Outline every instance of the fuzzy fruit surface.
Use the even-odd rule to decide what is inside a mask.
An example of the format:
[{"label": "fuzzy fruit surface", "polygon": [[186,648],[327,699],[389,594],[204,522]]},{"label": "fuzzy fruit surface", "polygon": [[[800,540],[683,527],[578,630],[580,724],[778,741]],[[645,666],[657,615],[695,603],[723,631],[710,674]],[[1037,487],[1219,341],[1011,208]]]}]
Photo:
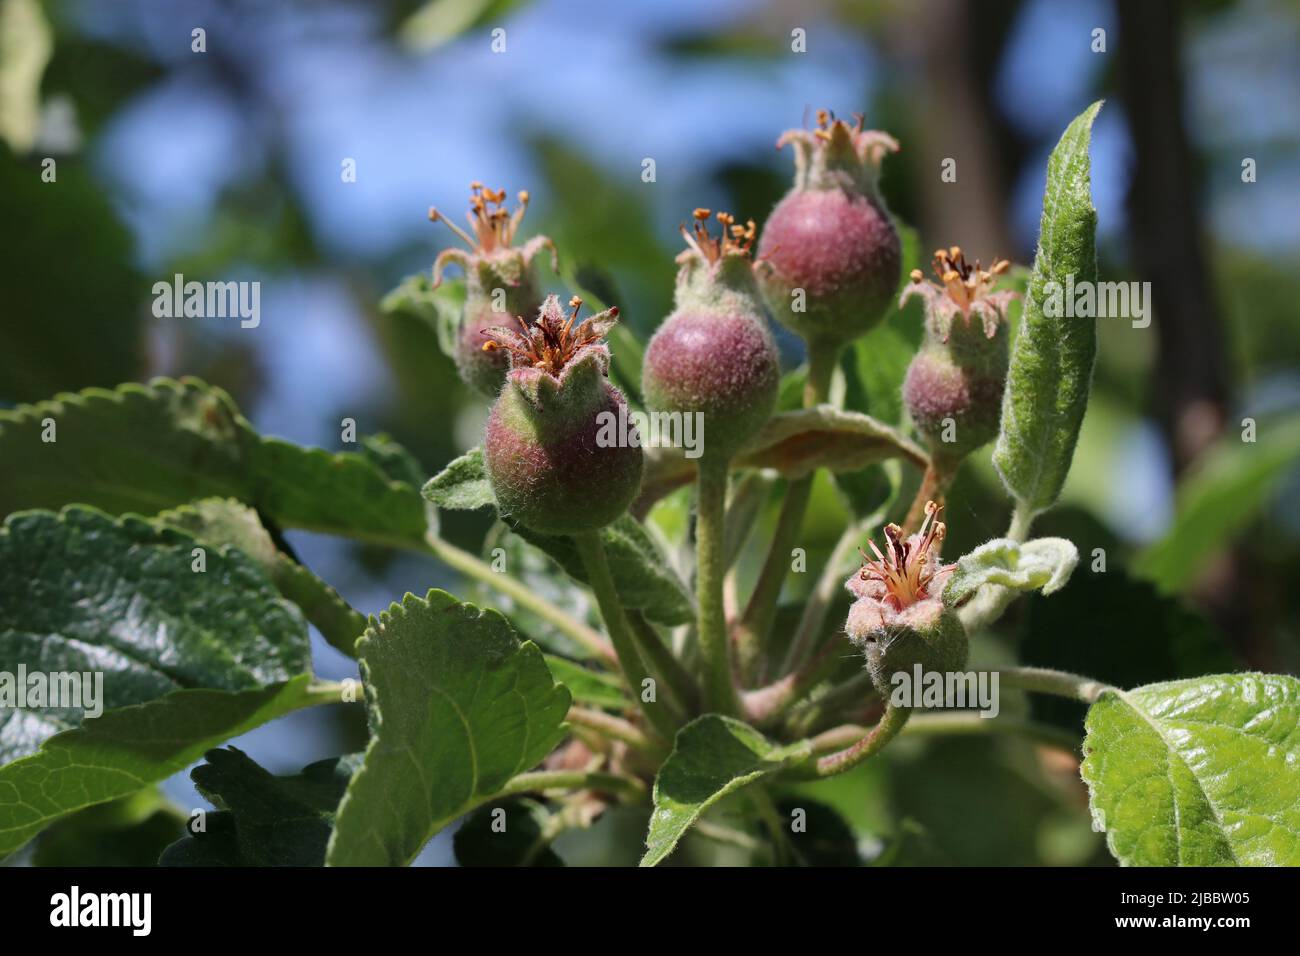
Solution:
[{"label": "fuzzy fruit surface", "polygon": [[[890,626],[869,628],[860,641],[873,684],[883,698],[888,699],[893,689],[891,678],[899,671],[911,676],[919,663],[923,672],[951,673],[964,670],[968,657],[968,641],[963,625],[955,612],[935,600],[920,603],[902,612]],[[852,614],[848,631],[853,631]]]},{"label": "fuzzy fruit surface", "polygon": [[[759,259],[768,264],[759,274],[763,294],[775,318],[807,340],[839,345],[865,334],[879,322],[887,310],[900,280],[901,252],[899,237],[887,213],[873,197],[843,189],[795,189],[779,202],[764,227],[759,243]],[[794,290],[804,289],[804,312],[795,311]]]},{"label": "fuzzy fruit surface", "polygon": [[[952,325],[949,341],[945,343],[930,335],[909,366],[903,386],[903,399],[912,421],[935,454],[959,460],[993,439],[998,431],[1009,358],[1008,333],[1006,323],[999,323],[994,338],[987,338],[978,320],[968,323],[959,318]],[[954,425],[949,429],[945,423],[949,418]]]},{"label": "fuzzy fruit surface", "polygon": [[[485,351],[483,347],[487,339],[483,333],[491,327],[515,327],[515,316],[535,317],[541,304],[541,298],[530,275],[526,272],[511,285],[507,277],[497,277],[495,283],[490,272],[485,278],[475,274],[469,283],[457,345],[455,363],[462,381],[486,397],[494,397],[500,392],[509,368],[508,354],[503,351]],[[494,289],[503,289],[503,307],[500,312],[493,308]]]},{"label": "fuzzy fruit surface", "polygon": [[613,413],[616,421],[625,398],[593,367],[574,369],[561,389],[547,391],[540,397],[529,397],[512,382],[503,389],[488,418],[485,442],[485,458],[489,480],[503,514],[536,531],[551,534],[574,534],[606,526],[625,512],[639,491],[644,457],[639,445],[602,445],[598,438],[602,430],[603,412]]},{"label": "fuzzy fruit surface", "polygon": [[643,386],[648,404],[653,410],[703,414],[704,427],[702,446],[705,454],[729,456],[758,431],[773,411],[779,386],[779,362],[773,338],[761,320],[749,315],[678,311],[669,317],[651,339],[644,359]]},{"label": "fuzzy fruit surface", "polygon": [[[779,355],[766,318],[749,251],[749,241],[734,245],[726,233],[715,241],[700,224],[694,236],[688,236],[689,249],[678,256],[679,269],[674,294],[675,309],[651,338],[643,363],[642,388],[652,411],[703,415],[702,454],[714,460],[729,458],[769,419],[777,399],[780,378]],[[752,221],[747,236],[755,232]]]}]

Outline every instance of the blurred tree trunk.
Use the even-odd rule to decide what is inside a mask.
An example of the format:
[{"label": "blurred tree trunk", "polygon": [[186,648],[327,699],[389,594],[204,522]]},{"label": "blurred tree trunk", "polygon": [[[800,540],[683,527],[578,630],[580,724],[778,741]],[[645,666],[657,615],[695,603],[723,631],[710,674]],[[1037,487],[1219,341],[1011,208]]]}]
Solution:
[{"label": "blurred tree trunk", "polygon": [[1225,338],[1216,308],[1214,292],[1204,247],[1195,169],[1184,120],[1181,50],[1181,9],[1175,0],[1115,3],[1120,27],[1118,48],[1121,88],[1137,161],[1127,202],[1138,275],[1152,283],[1158,348],[1154,398],[1158,419],[1169,441],[1176,473],[1181,473],[1217,435],[1223,425],[1229,393]]},{"label": "blurred tree trunk", "polygon": [[[1138,274],[1152,283],[1158,348],[1154,398],[1156,413],[1171,450],[1175,475],[1181,475],[1218,436],[1223,428],[1231,393],[1225,335],[1217,308],[1211,272],[1207,264],[1193,155],[1184,121],[1184,90],[1181,59],[1182,9],[1175,0],[1117,3],[1121,88],[1137,159],[1127,205]],[[1227,633],[1248,666],[1275,670],[1278,653],[1267,629],[1260,626],[1256,601],[1242,599],[1249,580],[1240,548],[1230,549],[1196,584],[1193,593],[1206,612]]]},{"label": "blurred tree trunk", "polygon": [[[976,5],[965,0],[925,0],[907,5],[888,40],[892,46],[914,62],[924,83],[914,98],[917,121],[903,150],[917,154],[908,161],[917,163],[922,232],[933,246],[959,244],[970,256],[987,262],[1014,255],[1006,225],[1007,185],[1024,145],[1017,141],[991,101],[991,82],[1019,4],[1018,0],[997,0]],[[943,182],[940,174],[945,159],[956,161],[956,182]],[[923,263],[928,262],[928,245],[921,250]]]}]

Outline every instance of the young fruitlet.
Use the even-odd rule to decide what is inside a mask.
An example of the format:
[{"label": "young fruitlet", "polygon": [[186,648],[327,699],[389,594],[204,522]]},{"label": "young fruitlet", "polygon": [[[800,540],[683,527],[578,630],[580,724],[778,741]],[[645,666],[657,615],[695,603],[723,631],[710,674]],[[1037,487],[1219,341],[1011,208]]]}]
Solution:
[{"label": "young fruitlet", "polygon": [[602,339],[616,321],[616,307],[576,323],[581,299],[570,299],[571,313],[566,317],[556,295],[546,298],[533,325],[518,319],[520,331],[498,326],[487,330],[483,351],[508,354],[510,367],[505,386],[492,407],[486,428],[485,459],[488,477],[502,513],[538,533],[575,534],[604,527],[625,512],[640,488],[644,457],[638,442],[600,442],[606,412],[618,419],[624,396],[606,380],[610,354]]},{"label": "young fruitlet", "polygon": [[467,214],[470,230],[468,234],[434,208],[429,209],[430,221],[441,221],[469,246],[469,251],[451,247],[440,252],[433,267],[434,288],[441,284],[444,267],[453,261],[463,268],[466,278],[466,296],[458,337],[455,361],[462,380],[489,398],[498,394],[505,379],[508,363],[505,351],[483,351],[484,331],[509,322],[512,316],[533,316],[542,304],[531,274],[532,259],[544,248],[550,250],[553,270],[557,265],[555,248],[549,238],[537,235],[516,249],[513,245],[529,202],[528,191],[518,193],[519,207],[511,214],[504,206],[506,191],[488,189],[479,181],[471,184],[470,210]]},{"label": "young fruitlet", "polygon": [[688,246],[675,260],[680,264],[675,291],[675,308],[650,341],[645,356],[642,382],[648,404],[653,410],[703,415],[703,453],[715,460],[728,458],[766,422],[774,407],[779,387],[779,355],[767,324],[749,256],[756,230],[752,220],[742,227],[725,211],[715,214],[723,229],[720,238],[711,238],[705,224],[711,212],[705,208],[694,211],[693,233],[682,227]]},{"label": "young fruitlet", "polygon": [[919,268],[911,273],[911,283],[900,296],[900,306],[916,295],[923,299],[925,312],[925,341],[909,366],[903,387],[903,401],[916,428],[926,440],[933,458],[945,463],[949,470],[966,455],[993,439],[997,434],[1009,359],[1006,307],[1019,293],[992,290],[993,284],[1010,266],[1006,260],[996,260],[988,270],[968,263],[959,247],[936,250],[932,266],[940,284],[925,281]]},{"label": "young fruitlet", "polygon": [[943,588],[956,566],[943,566],[937,553],[946,534],[946,525],[937,519],[943,508],[932,501],[925,506],[925,519],[919,532],[904,539],[900,527],[892,523],[884,528],[887,546],[884,554],[870,541],[875,560],[863,553],[864,567],[845,584],[855,598],[844,627],[851,641],[864,652],[873,684],[886,699],[892,690],[891,676],[899,671],[911,674],[918,663],[924,672],[949,672],[962,670],[968,655],[967,636],[958,615],[941,601]]},{"label": "young fruitlet", "polygon": [[866,333],[882,319],[899,282],[901,263],[900,240],[877,189],[880,160],[886,153],[899,151],[897,142],[884,132],[863,130],[861,116],[853,127],[823,110],[818,112],[816,130],[788,130],[777,142],[778,148],[791,143],[795,150],[795,180],[792,188],[776,206],[764,227],[758,250],[762,290],[774,317],[804,338],[812,347],[835,348]]}]

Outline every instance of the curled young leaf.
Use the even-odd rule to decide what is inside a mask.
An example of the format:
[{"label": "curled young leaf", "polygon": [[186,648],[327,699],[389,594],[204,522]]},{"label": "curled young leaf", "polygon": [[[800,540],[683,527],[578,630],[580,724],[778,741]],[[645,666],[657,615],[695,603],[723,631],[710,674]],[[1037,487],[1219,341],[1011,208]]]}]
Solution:
[{"label": "curled young leaf", "polygon": [[1032,513],[1049,508],[1057,499],[1069,469],[1088,400],[1096,351],[1096,319],[1049,307],[1054,296],[1058,303],[1065,289],[1082,289],[1098,280],[1095,245],[1096,213],[1091,201],[1089,148],[1091,128],[1102,103],[1096,102],[1070,124],[1049,159],[1039,239],[1020,326],[1013,348],[993,462],[1004,484],[1023,510]]},{"label": "curled young leaf", "polygon": [[1078,560],[1078,551],[1073,543],[1063,538],[1041,538],[1022,543],[1003,538],[987,542],[958,560],[956,568],[943,593],[943,600],[949,607],[957,607],[969,601],[981,586],[991,584],[1022,591],[1041,590],[1044,595],[1050,595],[1065,586]]}]

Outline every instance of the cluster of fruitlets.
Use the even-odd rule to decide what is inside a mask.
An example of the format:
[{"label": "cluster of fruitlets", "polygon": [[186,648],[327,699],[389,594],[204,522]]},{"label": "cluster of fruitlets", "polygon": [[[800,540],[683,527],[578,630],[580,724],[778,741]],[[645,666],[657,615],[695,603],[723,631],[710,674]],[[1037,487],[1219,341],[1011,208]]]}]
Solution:
[{"label": "cluster of fruitlets", "polygon": [[[753,675],[744,658],[745,643],[769,629],[782,575],[765,575],[742,620],[727,622],[722,597],[725,569],[721,541],[730,463],[771,417],[779,394],[780,362],[768,316],[804,339],[808,362],[805,405],[826,403],[841,349],[877,326],[889,309],[901,278],[901,241],[877,187],[881,160],[899,147],[891,136],[822,112],[814,128],[786,131],[777,144],[794,148],[795,181],[760,231],[753,220],[741,223],[728,213],[696,208],[679,256],[673,308],[645,349],[642,385],[648,410],[694,416],[702,425],[696,528],[699,649],[704,670],[704,708],[735,713],[739,693]],[[503,515],[535,532],[575,536],[589,557],[600,558],[595,532],[626,512],[640,491],[644,456],[635,444],[600,442],[601,422],[627,402],[608,380],[610,352],[603,338],[619,314],[614,307],[582,321],[577,296],[564,308],[556,295],[541,301],[530,267],[540,249],[556,250],[545,237],[514,243],[529,196],[522,192],[515,212],[505,209],[506,194],[474,183],[469,218],[471,233],[449,224],[470,248],[443,251],[433,270],[436,285],[447,262],[457,262],[466,273],[466,298],[458,339],[457,364],[464,381],[493,399],[484,445],[487,474]],[[930,453],[930,469],[909,525],[921,526],[921,505],[941,495],[961,459],[995,437],[1009,360],[1004,308],[1013,293],[993,291],[1005,260],[984,269],[953,247],[934,253],[935,284],[914,270],[901,301],[920,296],[925,308],[925,339],[909,369],[903,390],[904,405]],[[924,527],[886,528],[887,550],[847,583],[857,600],[845,631],[865,653],[874,682],[883,688],[894,665],[960,666],[966,657],[966,633],[937,597],[946,569],[937,561],[944,530],[935,505],[924,507]],[[621,658],[637,655],[621,609],[602,601],[602,614]],[[791,482],[795,527],[801,521],[812,478]]]}]

